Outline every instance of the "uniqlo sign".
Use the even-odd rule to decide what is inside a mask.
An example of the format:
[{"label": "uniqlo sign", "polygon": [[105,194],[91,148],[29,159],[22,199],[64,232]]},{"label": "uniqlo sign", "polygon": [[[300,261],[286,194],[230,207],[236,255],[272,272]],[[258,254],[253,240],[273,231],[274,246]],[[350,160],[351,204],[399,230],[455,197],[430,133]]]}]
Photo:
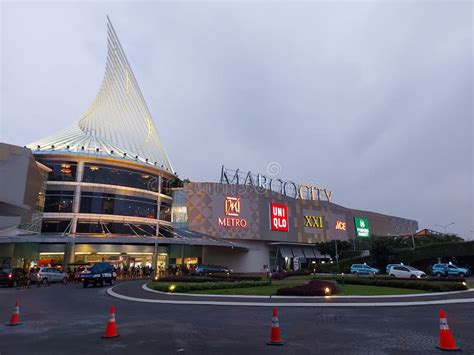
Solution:
[{"label": "uniqlo sign", "polygon": [[288,208],[286,205],[282,204],[270,203],[270,222],[271,230],[274,231],[288,232],[289,228],[288,227]]}]

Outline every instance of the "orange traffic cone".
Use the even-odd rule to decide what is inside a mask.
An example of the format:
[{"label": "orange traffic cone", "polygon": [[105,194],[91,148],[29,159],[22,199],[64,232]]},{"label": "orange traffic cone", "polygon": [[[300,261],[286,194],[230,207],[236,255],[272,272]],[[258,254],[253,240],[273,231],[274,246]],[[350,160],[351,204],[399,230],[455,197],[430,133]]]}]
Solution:
[{"label": "orange traffic cone", "polygon": [[5,325],[10,326],[18,326],[23,324],[20,321],[19,307],[19,303],[18,300],[16,300],[15,307],[10,319],[10,323]]},{"label": "orange traffic cone", "polygon": [[441,350],[448,351],[461,351],[456,346],[454,338],[448,325],[445,313],[443,310],[440,310],[439,316],[440,318],[440,335],[439,346],[435,347]]},{"label": "orange traffic cone", "polygon": [[109,314],[109,319],[106,328],[105,335],[101,337],[103,338],[111,338],[118,337],[115,318],[115,307],[111,306]]},{"label": "orange traffic cone", "polygon": [[267,342],[267,345],[280,345],[278,346],[284,345],[284,341],[281,337],[281,333],[280,331],[278,318],[276,306],[275,308],[274,306],[273,311],[272,322],[271,333],[269,342]]}]

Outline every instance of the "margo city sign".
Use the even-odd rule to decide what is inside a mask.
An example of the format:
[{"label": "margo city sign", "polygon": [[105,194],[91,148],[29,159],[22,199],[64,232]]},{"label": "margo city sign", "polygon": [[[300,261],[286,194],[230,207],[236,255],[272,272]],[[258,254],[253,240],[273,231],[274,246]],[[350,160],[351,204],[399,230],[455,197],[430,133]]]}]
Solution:
[{"label": "margo city sign", "polygon": [[246,173],[240,172],[239,169],[235,170],[226,169],[222,166],[220,182],[224,184],[248,185],[270,190],[270,191],[279,193],[286,196],[296,198],[308,200],[315,200],[319,201],[323,199],[331,203],[332,191],[320,187],[304,184],[297,184],[291,181],[287,181],[277,178],[270,178],[261,174],[254,175],[250,170]]},{"label": "margo city sign", "polygon": [[224,210],[226,217],[218,217],[218,226],[245,228],[247,225],[247,221],[243,218],[239,218],[240,210],[241,206],[240,202],[240,198],[226,196],[224,202]]}]

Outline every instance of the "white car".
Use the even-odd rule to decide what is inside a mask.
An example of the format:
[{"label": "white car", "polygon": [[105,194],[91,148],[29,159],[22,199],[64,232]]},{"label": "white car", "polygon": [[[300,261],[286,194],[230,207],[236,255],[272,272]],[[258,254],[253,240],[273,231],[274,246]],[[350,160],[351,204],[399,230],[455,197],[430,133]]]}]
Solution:
[{"label": "white car", "polygon": [[68,282],[68,278],[67,274],[56,269],[51,267],[43,267],[38,270],[38,271],[33,274],[32,273],[32,277],[31,281],[34,282],[40,283],[55,282],[61,282],[65,284]]},{"label": "white car", "polygon": [[417,269],[410,266],[403,265],[399,265],[397,266],[393,266],[390,270],[389,274],[391,277],[400,278],[409,278],[413,279],[420,278],[425,278],[426,274],[422,271]]}]

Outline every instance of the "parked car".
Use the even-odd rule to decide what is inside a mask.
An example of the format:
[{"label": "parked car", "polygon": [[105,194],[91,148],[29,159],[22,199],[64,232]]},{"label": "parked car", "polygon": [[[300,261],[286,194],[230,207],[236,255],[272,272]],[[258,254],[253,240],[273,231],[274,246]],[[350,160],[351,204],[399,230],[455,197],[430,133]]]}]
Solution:
[{"label": "parked car", "polygon": [[200,276],[214,274],[228,274],[231,272],[225,267],[214,265],[202,265],[198,264],[195,269],[190,271],[191,276],[192,275],[196,275]]},{"label": "parked car", "polygon": [[400,266],[404,264],[388,264],[386,267],[386,274],[389,274],[390,273],[390,269],[395,266]]},{"label": "parked car", "polygon": [[379,269],[371,267],[366,264],[353,264],[350,269],[350,271],[352,274],[359,275],[367,274],[368,275],[374,275],[379,273],[380,271]]},{"label": "parked car", "polygon": [[94,287],[98,285],[103,286],[108,282],[111,286],[115,283],[117,275],[112,265],[108,263],[104,262],[100,262],[92,265],[91,267],[81,272],[80,277],[84,288],[87,288],[89,284],[93,284]]},{"label": "parked car", "polygon": [[37,283],[56,282],[61,282],[65,285],[68,281],[68,276],[66,273],[54,268],[50,267],[41,267],[32,273],[31,278],[31,282]]},{"label": "parked car", "polygon": [[425,278],[426,274],[422,271],[407,265],[399,265],[391,267],[389,274],[391,277],[400,278],[409,278],[413,279],[420,278]]},{"label": "parked car", "polygon": [[16,287],[20,285],[28,285],[30,280],[28,274],[24,269],[18,268],[2,267],[0,270],[0,285],[6,285],[10,287]]},{"label": "parked car", "polygon": [[462,277],[469,276],[470,274],[470,270],[466,268],[459,267],[451,263],[437,263],[432,266],[432,274],[439,277],[444,276],[455,276]]}]

